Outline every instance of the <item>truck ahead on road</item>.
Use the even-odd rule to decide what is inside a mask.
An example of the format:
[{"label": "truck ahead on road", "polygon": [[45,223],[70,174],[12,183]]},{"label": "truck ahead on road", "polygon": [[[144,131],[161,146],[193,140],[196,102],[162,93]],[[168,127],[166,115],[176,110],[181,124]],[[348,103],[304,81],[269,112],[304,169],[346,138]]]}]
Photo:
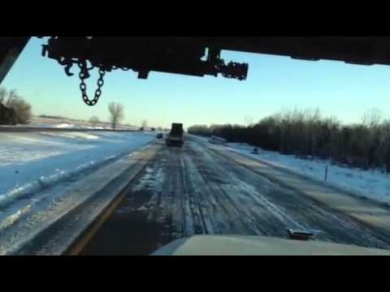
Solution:
[{"label": "truck ahead on road", "polygon": [[171,130],[166,139],[166,145],[170,147],[171,146],[173,146],[182,147],[184,142],[183,137],[183,124],[179,123],[173,123],[171,129]]}]

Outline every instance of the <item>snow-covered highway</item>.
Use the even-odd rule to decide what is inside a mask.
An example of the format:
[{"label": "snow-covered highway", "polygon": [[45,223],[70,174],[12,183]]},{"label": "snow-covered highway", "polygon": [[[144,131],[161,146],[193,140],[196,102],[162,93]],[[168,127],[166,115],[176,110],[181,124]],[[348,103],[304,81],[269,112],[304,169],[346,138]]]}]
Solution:
[{"label": "snow-covered highway", "polygon": [[[166,147],[163,141],[156,141],[154,135],[146,133],[63,133],[2,133],[0,169],[6,178],[1,180],[0,239],[0,254],[61,254],[73,249],[73,254],[96,255],[117,255],[150,254],[158,248],[176,239],[198,234],[258,235],[287,238],[286,229],[312,229],[322,231],[316,236],[317,240],[384,249],[390,249],[390,207],[352,196],[341,190],[268,164],[221,146],[209,144],[204,140],[187,136],[183,149]],[[99,225],[95,225],[95,218],[104,212],[115,198],[116,204]]]}]

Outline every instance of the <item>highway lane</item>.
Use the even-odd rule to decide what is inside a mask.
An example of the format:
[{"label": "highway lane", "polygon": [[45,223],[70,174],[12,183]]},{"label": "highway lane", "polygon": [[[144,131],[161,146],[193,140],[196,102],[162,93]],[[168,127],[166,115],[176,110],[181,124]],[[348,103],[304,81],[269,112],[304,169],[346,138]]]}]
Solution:
[{"label": "highway lane", "polygon": [[[183,149],[165,147],[162,142],[156,156],[131,184],[123,200],[81,252],[82,255],[142,255],[149,254],[172,240],[197,234],[263,235],[287,238],[286,228],[309,228],[323,231],[317,236],[318,240],[350,244],[361,246],[390,249],[390,233],[367,224],[335,208],[261,174],[251,159],[241,156],[237,159],[238,153],[234,157],[209,145],[188,138]],[[308,180],[307,184],[313,183]]]}]

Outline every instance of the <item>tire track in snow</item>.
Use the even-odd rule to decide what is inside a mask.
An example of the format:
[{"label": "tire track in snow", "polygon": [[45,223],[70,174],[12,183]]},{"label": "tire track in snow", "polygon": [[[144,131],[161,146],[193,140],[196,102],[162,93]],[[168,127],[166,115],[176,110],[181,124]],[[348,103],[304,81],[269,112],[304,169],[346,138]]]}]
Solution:
[{"label": "tire track in snow", "polygon": [[[241,235],[244,230],[243,234],[258,235],[275,235],[280,236],[285,235],[284,229],[280,232],[280,226],[292,226],[297,227],[298,223],[293,220],[282,211],[262,196],[261,190],[255,189],[243,181],[239,179],[231,172],[231,168],[225,167],[208,154],[201,154],[195,146],[195,154],[199,159],[199,168],[202,172],[207,167],[209,171],[203,174],[210,177],[214,175],[214,179],[221,182],[218,186],[226,201],[220,201],[221,204],[230,204],[234,211],[239,217],[243,225],[246,225],[246,228],[241,230]],[[253,210],[253,206],[256,201],[256,210]]]},{"label": "tire track in snow", "polygon": [[263,234],[264,230],[259,230],[258,226],[247,216],[242,216],[245,214],[245,210],[241,209],[234,198],[229,194],[232,192],[236,192],[238,191],[235,186],[226,180],[226,176],[222,177],[218,174],[222,173],[226,173],[226,169],[218,169],[213,161],[205,161],[204,159],[205,153],[197,152],[194,151],[192,143],[188,143],[190,148],[188,151],[193,159],[195,166],[206,183],[208,187],[207,195],[214,199],[219,209],[210,216],[214,216],[220,212],[222,218],[219,225],[224,227],[222,228],[223,234]]}]

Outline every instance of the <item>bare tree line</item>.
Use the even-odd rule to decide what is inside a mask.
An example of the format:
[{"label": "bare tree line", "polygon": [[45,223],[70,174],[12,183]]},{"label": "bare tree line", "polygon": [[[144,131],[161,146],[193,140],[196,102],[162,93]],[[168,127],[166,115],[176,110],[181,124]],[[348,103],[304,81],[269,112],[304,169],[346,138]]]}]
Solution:
[{"label": "bare tree line", "polygon": [[366,169],[377,168],[390,172],[390,120],[383,120],[380,110],[370,110],[363,117],[361,123],[350,125],[344,125],[334,118],[326,118],[322,116],[319,110],[291,110],[270,116],[261,120],[256,124],[248,126],[232,125],[195,126],[188,128],[189,133],[207,136],[214,135],[226,138],[229,142],[245,142],[267,150],[276,151],[286,154],[290,154],[305,158],[317,157],[325,159],[329,159],[335,163],[345,164]]},{"label": "bare tree line", "polygon": [[[27,124],[30,122],[32,115],[32,110],[31,106],[24,98],[17,94],[16,89],[8,90],[4,87],[0,87],[0,104],[8,109],[12,109],[15,115],[15,122],[18,124]],[[4,119],[4,117],[0,116],[0,120]],[[1,122],[7,122],[6,120]]]}]

